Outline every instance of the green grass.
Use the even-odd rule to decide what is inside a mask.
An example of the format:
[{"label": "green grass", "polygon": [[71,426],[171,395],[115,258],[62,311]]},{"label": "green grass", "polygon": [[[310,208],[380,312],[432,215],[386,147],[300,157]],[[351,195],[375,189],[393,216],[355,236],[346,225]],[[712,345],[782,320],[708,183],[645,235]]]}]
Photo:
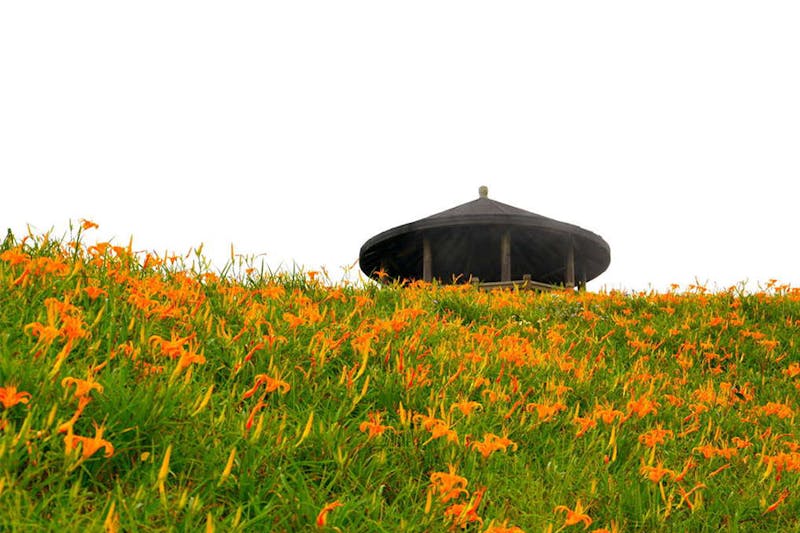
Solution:
[{"label": "green grass", "polygon": [[[796,334],[800,321],[800,291],[773,283],[757,294],[736,288],[711,294],[702,287],[667,293],[480,292],[471,286],[332,284],[316,273],[270,273],[241,260],[214,274],[200,254],[168,259],[131,253],[130,248],[81,244],[83,230],[63,242],[32,234],[21,242],[9,236],[0,249],[0,526],[5,530],[130,531],[491,531],[599,530],[640,531],[800,531],[800,444],[795,423],[800,382]],[[467,482],[457,497],[443,502],[431,476],[450,467]],[[472,506],[472,521],[461,526],[453,505]],[[642,436],[657,427],[669,432],[652,448]],[[99,426],[106,448],[88,450]],[[74,379],[98,384],[78,395]],[[658,481],[647,477],[658,466],[666,469]],[[500,445],[481,448],[495,436]]]}]

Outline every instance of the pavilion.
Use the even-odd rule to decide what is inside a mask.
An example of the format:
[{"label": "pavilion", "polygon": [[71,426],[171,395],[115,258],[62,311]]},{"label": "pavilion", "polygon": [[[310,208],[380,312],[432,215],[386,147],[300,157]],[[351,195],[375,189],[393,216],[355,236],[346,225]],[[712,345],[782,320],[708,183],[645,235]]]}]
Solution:
[{"label": "pavilion", "polygon": [[478,282],[485,288],[516,285],[533,288],[581,287],[605,271],[610,263],[610,247],[600,236],[583,228],[526,211],[488,198],[488,189],[482,185],[477,199],[419,220],[390,229],[372,237],[361,247],[359,258],[360,267],[370,277],[385,280],[437,280],[442,283]]}]

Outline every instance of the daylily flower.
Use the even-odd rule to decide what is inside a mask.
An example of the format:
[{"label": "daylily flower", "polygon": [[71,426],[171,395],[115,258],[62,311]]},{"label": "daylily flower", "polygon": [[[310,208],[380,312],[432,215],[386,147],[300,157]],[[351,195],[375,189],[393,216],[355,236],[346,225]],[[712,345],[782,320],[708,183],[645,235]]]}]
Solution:
[{"label": "daylily flower", "polygon": [[305,318],[301,317],[288,312],[285,312],[283,315],[284,320],[289,324],[289,328],[293,330],[305,323]]},{"label": "daylily flower", "polygon": [[621,411],[613,408],[613,404],[608,406],[597,406],[593,412],[593,416],[599,418],[606,424],[612,424],[615,419],[621,419],[624,417],[624,413]]},{"label": "daylily flower", "polygon": [[482,405],[478,402],[474,401],[462,400],[452,404],[449,410],[458,409],[465,416],[469,417],[474,410],[478,409],[482,409]]},{"label": "daylily flower", "polygon": [[37,337],[42,344],[50,344],[62,334],[59,329],[50,324],[46,325],[39,322],[33,322],[25,326],[24,330],[31,332],[33,336]]},{"label": "daylily flower", "polygon": [[172,359],[180,357],[184,349],[184,345],[194,338],[195,333],[183,338],[175,337],[174,333],[170,340],[168,341],[157,335],[150,336],[149,342],[151,346],[158,346],[162,355],[164,355]]},{"label": "daylily flower", "polygon": [[628,402],[627,406],[628,412],[628,418],[635,414],[639,419],[650,413],[657,414],[658,412],[656,408],[660,405],[644,396],[637,399],[635,398]]},{"label": "daylily flower", "polygon": [[781,493],[778,498],[775,502],[768,506],[762,514],[767,514],[767,513],[775,511],[789,495],[788,489],[784,489]]},{"label": "daylily flower", "polygon": [[[706,487],[706,485],[702,483],[697,483],[692,489],[687,492],[678,484],[678,490],[680,494],[681,498],[680,502],[677,504],[679,508],[684,502],[691,511],[693,509],[695,504],[689,498],[693,493]],[[695,502],[698,500],[695,498]]]},{"label": "daylily flower", "polygon": [[100,383],[96,382],[92,376],[91,376],[86,380],[70,377],[64,378],[61,383],[62,387],[67,388],[74,384],[76,387],[73,397],[78,398],[88,395],[92,390],[96,390],[101,393],[104,391],[103,387]]},{"label": "daylily flower", "polygon": [[482,518],[476,513],[487,487],[483,487],[477,490],[473,499],[469,504],[454,504],[448,507],[444,512],[445,517],[450,517],[453,522],[453,526],[457,525],[463,527],[472,522],[476,522],[483,523]]},{"label": "daylily flower", "polygon": [[673,434],[672,430],[667,430],[657,427],[644,433],[639,436],[639,442],[649,448],[653,448],[658,444],[663,444],[667,438],[671,438]]},{"label": "daylily flower", "polygon": [[264,408],[267,404],[260,400],[259,400],[253,408],[250,413],[247,420],[245,425],[246,431],[250,430],[255,420],[255,417],[260,410]]},{"label": "daylily flower", "polygon": [[486,433],[484,436],[484,440],[480,442],[472,442],[472,448],[477,450],[484,458],[488,458],[488,456],[495,451],[501,450],[505,451],[508,446],[512,446],[515,451],[517,448],[517,444],[511,440],[505,437],[500,437],[491,433]]},{"label": "daylily flower", "polygon": [[9,408],[19,403],[27,404],[31,397],[30,393],[22,391],[18,392],[16,386],[12,385],[0,388],[0,402],[5,408]]},{"label": "daylily flower", "polygon": [[539,421],[546,422],[552,420],[558,413],[567,409],[567,407],[564,403],[557,401],[550,403],[530,403],[526,405],[526,411],[530,413],[536,411]]},{"label": "daylily flower", "polygon": [[709,444],[705,444],[694,448],[693,451],[699,451],[705,458],[709,459],[717,456],[721,456],[727,459],[738,454],[738,449],[729,447],[720,448]]},{"label": "daylily flower", "polygon": [[387,430],[395,430],[390,426],[381,424],[381,413],[377,412],[373,412],[368,414],[369,421],[362,422],[359,426],[359,431],[366,433],[370,439],[382,435]]},{"label": "daylily flower", "polygon": [[326,504],[323,507],[318,514],[316,520],[316,527],[322,527],[326,525],[328,513],[337,508],[343,505],[340,501],[336,500],[336,501]]},{"label": "daylily flower", "polygon": [[288,383],[280,379],[273,378],[265,374],[257,374],[252,388],[244,393],[243,399],[246,399],[254,395],[258,388],[264,385],[267,393],[277,390],[283,394],[287,393],[291,387]]},{"label": "daylily flower", "polygon": [[564,511],[566,514],[564,523],[564,527],[574,525],[580,523],[584,523],[584,529],[586,529],[592,524],[592,519],[585,511],[580,500],[578,500],[575,509],[573,510],[563,505],[556,506],[554,512]]},{"label": "daylily flower", "polygon": [[82,448],[82,457],[85,459],[90,457],[100,449],[105,448],[105,457],[111,457],[114,452],[114,447],[109,441],[102,438],[104,427],[95,425],[95,436],[90,438],[82,436],[74,435],[72,431],[72,426],[68,427],[67,434],[64,439],[65,441],[66,452],[69,454],[80,444]]},{"label": "daylily flower", "polygon": [[769,402],[759,408],[759,409],[763,415],[769,416],[770,415],[775,415],[782,419],[790,418],[794,415],[794,411],[787,405],[783,403],[775,402]]},{"label": "daylily flower", "polygon": [[800,376],[800,363],[794,362],[789,365],[786,369],[781,372],[791,378]]},{"label": "daylily flower", "polygon": [[104,289],[94,286],[88,286],[83,289],[91,300],[95,300],[97,298],[102,295],[106,295],[108,293]]},{"label": "daylily flower", "polygon": [[0,259],[8,263],[13,266],[17,264],[26,263],[30,260],[30,256],[17,250],[11,249],[4,252],[0,254]]},{"label": "daylily flower", "polygon": [[95,228],[99,228],[98,224],[90,220],[84,219],[80,219],[82,229],[87,230]]},{"label": "daylily flower", "polygon": [[201,364],[205,363],[206,359],[204,355],[195,353],[188,350],[182,350],[179,358],[177,368],[180,371],[184,370],[194,363]]},{"label": "daylily flower", "polygon": [[67,338],[68,341],[87,337],[89,333],[87,329],[85,329],[86,324],[82,320],[80,317],[68,315],[62,315],[62,326],[60,330],[61,335]]},{"label": "daylily flower", "polygon": [[91,402],[91,398],[87,395],[83,396],[78,396],[78,405],[75,412],[70,419],[63,423],[58,426],[57,430],[60,433],[64,433],[70,431],[74,424],[82,414],[86,406]]},{"label": "daylily flower", "polygon": [[430,479],[434,489],[440,497],[440,501],[444,503],[450,500],[458,497],[462,494],[469,494],[465,488],[468,482],[466,478],[456,474],[456,468],[451,463],[448,467],[449,472],[435,472],[431,474]]},{"label": "daylily flower", "polygon": [[437,424],[430,428],[431,436],[426,442],[437,439],[445,436],[447,441],[452,442],[458,444],[459,440],[458,436],[456,431],[449,427],[446,423],[442,422],[442,423]]},{"label": "daylily flower", "polygon": [[573,420],[573,423],[578,426],[578,430],[576,433],[576,437],[579,437],[583,435],[590,429],[596,427],[596,422],[594,419],[587,417],[579,417],[575,416]]},{"label": "daylily flower", "polygon": [[677,475],[674,471],[663,467],[663,463],[659,462],[657,466],[651,466],[645,465],[641,467],[640,472],[651,481],[655,483],[659,483],[664,476],[669,475],[674,478]]}]

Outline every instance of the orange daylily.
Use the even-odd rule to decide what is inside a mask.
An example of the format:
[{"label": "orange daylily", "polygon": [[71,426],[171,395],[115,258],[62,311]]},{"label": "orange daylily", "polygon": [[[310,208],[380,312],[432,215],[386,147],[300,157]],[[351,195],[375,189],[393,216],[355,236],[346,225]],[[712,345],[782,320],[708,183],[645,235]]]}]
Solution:
[{"label": "orange daylily", "polygon": [[188,350],[182,350],[180,355],[176,369],[179,372],[187,368],[194,363],[201,364],[205,363],[206,359],[203,354],[199,354],[192,352]]},{"label": "orange daylily", "polygon": [[472,412],[476,409],[482,409],[482,405],[478,402],[474,401],[462,400],[451,405],[450,410],[457,409],[463,413],[466,417],[470,416]]},{"label": "orange daylily", "polygon": [[596,422],[594,419],[587,417],[579,417],[577,416],[573,418],[573,423],[578,426],[578,430],[576,433],[576,437],[580,437],[586,433],[590,429],[596,427]]},{"label": "orange daylily", "polygon": [[787,405],[783,403],[775,402],[769,402],[759,408],[762,414],[766,416],[775,415],[782,419],[790,418],[794,415],[794,411]]},{"label": "orange daylily", "polygon": [[426,442],[426,443],[431,441],[442,437],[446,437],[446,440],[457,444],[459,440],[457,432],[444,423],[440,423],[433,426],[430,430],[431,436]]},{"label": "orange daylily", "polygon": [[738,449],[729,447],[720,448],[709,444],[705,444],[694,448],[693,451],[699,451],[705,458],[709,459],[717,456],[721,456],[727,459],[738,454]]},{"label": "orange daylily", "polygon": [[[677,506],[680,507],[685,502],[687,506],[691,511],[693,509],[695,504],[691,501],[689,497],[695,492],[702,489],[706,488],[706,485],[702,483],[697,483],[692,489],[687,492],[678,484],[678,489],[681,496],[681,499]],[[695,502],[698,500],[695,497]]]},{"label": "orange daylily", "polygon": [[104,391],[103,387],[100,383],[96,382],[91,375],[87,380],[80,379],[71,377],[67,377],[62,380],[61,384],[63,388],[67,388],[74,384],[76,387],[73,397],[78,398],[88,395],[92,390],[96,390],[101,393]]},{"label": "orange daylily", "polygon": [[491,433],[485,433],[483,442],[473,442],[472,447],[478,451],[484,458],[488,458],[494,451],[502,450],[505,451],[508,446],[512,446],[513,451],[517,449],[517,444],[511,440],[505,437],[500,437]]},{"label": "orange daylily", "polygon": [[483,496],[486,490],[485,486],[476,491],[474,498],[469,504],[454,504],[448,507],[444,512],[445,517],[451,517],[454,526],[458,525],[463,527],[472,522],[476,522],[483,523],[482,518],[477,514],[477,510],[481,502]]},{"label": "orange daylily", "polygon": [[316,520],[316,527],[323,527],[326,525],[328,513],[337,508],[343,505],[340,501],[336,500],[336,501],[326,504],[323,507],[318,514]]},{"label": "orange daylily", "polygon": [[88,286],[83,289],[91,300],[96,300],[99,296],[107,294],[107,291],[99,287],[93,286]]},{"label": "orange daylily", "polygon": [[660,405],[644,396],[637,399],[635,398],[628,402],[627,406],[628,412],[628,418],[635,414],[639,419],[650,413],[657,414],[658,412],[656,408]]},{"label": "orange daylily", "polygon": [[280,379],[273,378],[265,374],[257,374],[252,388],[244,393],[243,399],[247,399],[253,395],[261,385],[264,385],[266,389],[265,393],[268,393],[277,390],[283,394],[287,393],[291,387],[288,383]]},{"label": "orange daylily", "polygon": [[381,420],[382,416],[380,412],[374,412],[368,414],[369,421],[362,422],[359,426],[359,431],[367,433],[369,439],[382,435],[387,430],[395,430],[390,426],[381,424]]},{"label": "orange daylily", "polygon": [[788,497],[789,493],[788,489],[784,489],[781,493],[778,498],[775,502],[768,506],[762,514],[767,514],[767,513],[775,511],[787,497]]},{"label": "orange daylily", "polygon": [[196,336],[194,333],[184,338],[177,337],[173,334],[169,341],[157,335],[154,335],[149,338],[149,344],[154,347],[157,346],[162,354],[172,359],[180,357],[185,345]]},{"label": "orange daylily", "polygon": [[259,292],[264,298],[269,299],[279,299],[285,295],[285,289],[282,285],[274,284],[270,284],[260,289]]},{"label": "orange daylily", "polygon": [[458,443],[459,438],[455,430],[452,429],[447,421],[437,418],[431,414],[427,415],[416,413],[411,417],[413,422],[416,424],[421,424],[423,428],[431,433],[431,437],[426,442],[426,443],[441,437],[446,437],[447,440],[451,442]]},{"label": "orange daylily", "polygon": [[447,423],[443,420],[436,418],[429,409],[429,414],[427,415],[420,413],[415,413],[412,417],[412,421],[416,424],[421,424],[424,429],[431,431],[438,425],[443,425],[447,426]]},{"label": "orange daylily", "polygon": [[90,220],[84,219],[80,219],[82,229],[85,230],[100,228],[98,224]]},{"label": "orange daylily", "polygon": [[250,430],[255,420],[255,417],[260,410],[264,408],[267,404],[260,400],[256,404],[252,409],[248,418],[245,425],[246,432]]},{"label": "orange daylily", "polygon": [[597,406],[593,412],[593,416],[601,419],[605,424],[609,424],[613,423],[616,418],[622,419],[624,417],[624,413],[620,410],[614,409],[612,404],[612,406]]},{"label": "orange daylily", "polygon": [[469,494],[465,488],[468,482],[466,478],[456,474],[456,468],[451,463],[448,467],[449,472],[435,472],[431,474],[430,479],[432,485],[436,492],[440,497],[440,501],[444,503],[450,500],[458,497],[462,494]]},{"label": "orange daylily", "polygon": [[82,320],[80,317],[68,315],[62,315],[62,326],[60,330],[61,335],[67,338],[68,342],[72,340],[88,337],[89,333],[87,329],[85,329],[86,324]]},{"label": "orange daylily", "polygon": [[530,403],[526,405],[526,412],[536,412],[539,420],[545,422],[552,420],[558,413],[567,409],[566,405],[557,401],[552,403]]},{"label": "orange daylily", "polygon": [[114,452],[114,448],[111,442],[102,438],[104,427],[95,425],[95,436],[90,438],[73,434],[71,424],[67,430],[67,434],[64,439],[65,441],[66,452],[69,454],[80,444],[82,448],[82,458],[87,459],[103,447],[105,450],[105,457],[111,457]]},{"label": "orange daylily", "polygon": [[580,500],[578,500],[574,510],[567,507],[568,506],[560,505],[555,507],[554,512],[564,511],[566,514],[564,523],[564,527],[582,523],[584,524],[584,529],[587,529],[591,524],[593,520],[589,515],[585,513],[585,510]]},{"label": "orange daylily", "polygon": [[670,430],[663,429],[659,426],[644,433],[639,436],[639,442],[649,448],[653,448],[658,444],[663,444],[666,440],[666,438],[671,438],[674,433]]},{"label": "orange daylily", "polygon": [[677,477],[675,471],[668,469],[663,467],[663,463],[659,462],[656,466],[651,466],[645,465],[641,467],[640,472],[651,481],[655,483],[659,483],[665,475],[669,475],[673,478]]},{"label": "orange daylily", "polygon": [[373,351],[372,343],[376,336],[373,332],[368,332],[356,336],[350,341],[351,345],[356,353],[363,357],[367,356]]},{"label": "orange daylily", "polygon": [[13,385],[2,387],[0,387],[0,402],[6,409],[20,403],[27,404],[31,397],[30,393],[22,391],[17,392],[17,387]]},{"label": "orange daylily", "polygon": [[791,378],[800,376],[800,363],[794,362],[789,365],[788,367],[781,372]]},{"label": "orange daylily", "polygon": [[87,250],[88,253],[96,257],[105,255],[107,251],[111,246],[111,242],[98,242],[93,245],[88,247]]},{"label": "orange daylily", "polygon": [[91,402],[91,398],[87,395],[78,397],[78,405],[75,411],[70,419],[63,423],[58,426],[57,431],[60,433],[64,433],[69,431],[74,425],[74,424],[82,414],[86,406]]},{"label": "orange daylily", "polygon": [[17,250],[11,249],[4,252],[0,254],[0,260],[2,260],[9,263],[13,266],[17,264],[26,263],[30,261],[30,256]]},{"label": "orange daylily", "polygon": [[673,476],[673,481],[679,482],[683,481],[685,477],[688,473],[690,469],[698,466],[690,458],[686,463],[682,471],[674,475]]},{"label": "orange daylily", "polygon": [[305,323],[305,319],[303,317],[295,315],[286,311],[283,315],[284,320],[289,324],[289,329],[295,329],[299,326],[303,325]]},{"label": "orange daylily", "polygon": [[59,329],[50,324],[46,325],[39,322],[33,322],[25,326],[24,330],[29,331],[36,337],[37,337],[42,344],[51,344],[56,339],[62,335]]},{"label": "orange daylily", "polygon": [[768,466],[768,470],[774,466],[778,472],[782,471],[793,472],[800,472],[800,452],[793,452],[789,453],[781,452],[775,455],[764,455],[763,457]]}]

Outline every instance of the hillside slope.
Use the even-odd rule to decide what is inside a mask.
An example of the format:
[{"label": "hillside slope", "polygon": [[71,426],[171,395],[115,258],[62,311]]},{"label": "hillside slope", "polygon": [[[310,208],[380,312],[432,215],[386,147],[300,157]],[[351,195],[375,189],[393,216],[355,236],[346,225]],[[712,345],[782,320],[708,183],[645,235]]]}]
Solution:
[{"label": "hillside slope", "polygon": [[3,528],[127,531],[183,530],[300,531],[311,529],[353,531],[535,531],[569,529],[597,531],[800,531],[800,437],[796,427],[800,374],[796,337],[800,320],[800,290],[773,284],[757,295],[732,290],[711,294],[702,287],[666,294],[481,292],[470,286],[351,287],[326,283],[323,273],[265,275],[241,260],[218,274],[208,272],[200,255],[160,258],[105,243],[81,245],[81,229],[71,244],[39,236],[6,240],[0,249],[0,521]]}]

